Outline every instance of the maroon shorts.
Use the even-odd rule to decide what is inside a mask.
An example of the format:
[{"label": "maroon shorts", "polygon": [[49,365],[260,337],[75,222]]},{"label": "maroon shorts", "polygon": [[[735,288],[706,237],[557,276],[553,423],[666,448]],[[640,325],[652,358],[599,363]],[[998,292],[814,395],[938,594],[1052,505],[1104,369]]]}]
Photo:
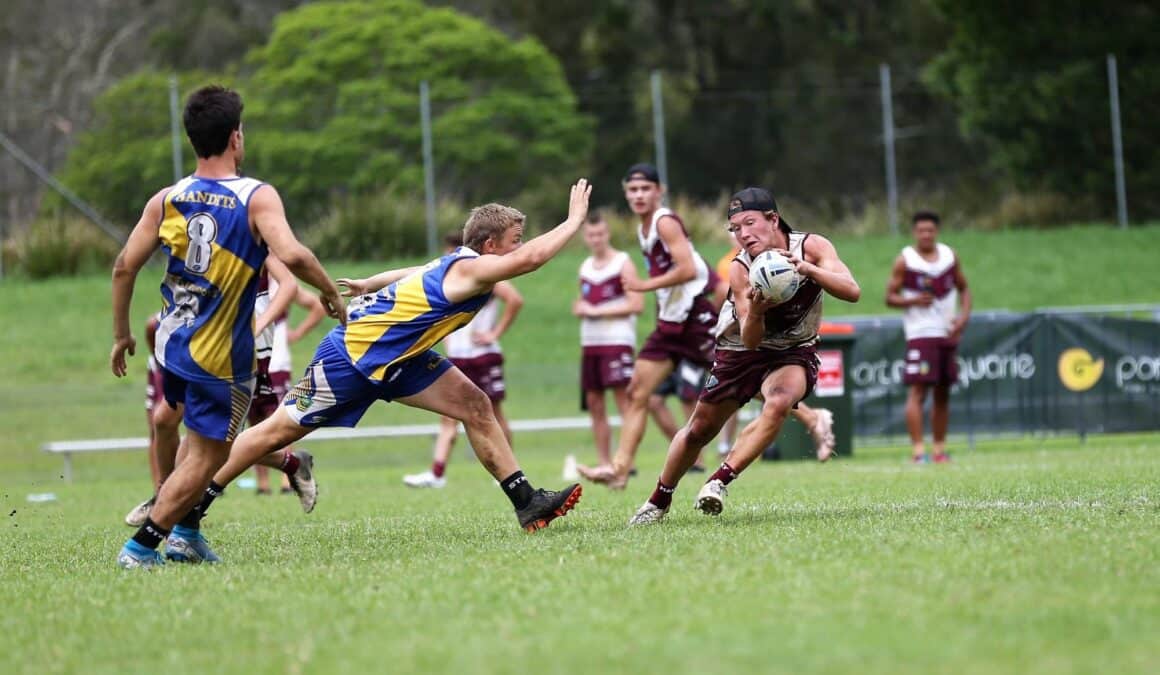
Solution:
[{"label": "maroon shorts", "polygon": [[269,358],[258,360],[257,372],[253,398],[248,415],[248,421],[251,426],[256,425],[272,415],[280,405],[289,388],[291,373],[287,371],[269,372]]},{"label": "maroon shorts", "polygon": [[658,321],[657,327],[647,338],[637,357],[639,359],[653,361],[671,361],[675,367],[683,360],[700,367],[709,367],[713,360],[715,339],[712,333],[717,321],[717,314],[712,305],[703,297],[697,299],[686,321],[680,324]]},{"label": "maroon shorts", "polygon": [[957,360],[957,343],[946,338],[919,338],[906,341],[905,366],[903,380],[904,384],[952,385],[958,380],[959,372]]},{"label": "maroon shorts", "polygon": [[598,391],[626,387],[631,378],[634,361],[632,346],[587,346],[582,348],[580,379],[582,391]]},{"label": "maroon shorts", "polygon": [[450,358],[450,362],[464,373],[466,377],[482,390],[492,402],[498,403],[504,400],[506,391],[503,373],[503,354],[494,353],[466,359]]},{"label": "maroon shorts", "polygon": [[736,351],[718,350],[708,379],[699,399],[708,403],[718,403],[732,399],[743,405],[759,393],[763,382],[770,373],[784,366],[801,366],[805,371],[807,388],[801,399],[808,397],[815,387],[819,369],[819,363],[814,345],[780,350]]}]

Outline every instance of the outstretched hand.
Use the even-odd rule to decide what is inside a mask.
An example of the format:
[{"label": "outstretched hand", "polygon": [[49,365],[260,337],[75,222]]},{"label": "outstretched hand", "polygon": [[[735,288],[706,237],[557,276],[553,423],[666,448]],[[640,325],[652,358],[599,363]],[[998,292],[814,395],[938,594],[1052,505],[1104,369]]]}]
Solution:
[{"label": "outstretched hand", "polygon": [[580,178],[571,188],[569,206],[568,219],[573,222],[581,223],[586,219],[589,207],[589,203],[592,187],[585,178]]},{"label": "outstretched hand", "polygon": [[343,297],[355,297],[369,293],[369,287],[366,279],[360,279],[340,278],[335,281],[340,288],[340,292]]}]

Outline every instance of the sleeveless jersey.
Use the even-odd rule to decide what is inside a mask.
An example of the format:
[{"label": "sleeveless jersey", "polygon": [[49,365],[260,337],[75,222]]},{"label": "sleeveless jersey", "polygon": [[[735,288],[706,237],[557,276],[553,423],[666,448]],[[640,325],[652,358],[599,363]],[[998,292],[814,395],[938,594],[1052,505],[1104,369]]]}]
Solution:
[{"label": "sleeveless jersey", "polygon": [[947,336],[956,312],[958,294],[955,284],[955,274],[958,263],[953,250],[945,244],[936,243],[937,258],[933,261],[925,260],[913,246],[907,246],[902,250],[905,266],[903,285],[901,293],[904,298],[914,298],[927,291],[935,297],[932,304],[925,307],[915,305],[904,308],[903,323],[906,340],[921,338],[942,338]]},{"label": "sleeveless jersey", "polygon": [[688,317],[696,298],[705,292],[708,280],[708,269],[704,260],[696,251],[680,218],[669,208],[659,208],[653,215],[648,234],[644,233],[643,225],[638,225],[638,239],[646,262],[649,278],[660,276],[672,268],[673,264],[671,253],[658,233],[657,224],[662,217],[670,216],[677,220],[685,237],[693,249],[692,258],[696,274],[692,280],[671,287],[656,289],[658,321],[683,324]]},{"label": "sleeveless jersey", "polygon": [[[811,279],[805,279],[794,296],[787,301],[767,311],[765,317],[765,331],[757,350],[779,350],[812,345],[817,342],[822,313],[822,287]],[[716,349],[731,351],[746,351],[741,339],[741,325],[737,316],[731,290],[721,311],[716,332],[718,336]],[[804,242],[810,233],[789,232],[789,250],[804,260]],[[735,258],[748,270],[752,260],[748,252],[742,249]]]},{"label": "sleeveless jersey", "polygon": [[156,335],[156,360],[167,370],[189,381],[210,381],[245,382],[255,375],[253,317],[259,271],[267,255],[267,247],[252,235],[247,206],[252,195],[263,183],[251,178],[207,179],[189,175],[173,186],[165,196],[160,233],[162,249],[169,257],[161,291],[164,305]]},{"label": "sleeveless jersey", "polygon": [[[618,252],[602,267],[597,268],[594,257],[590,256],[582,263],[579,272],[581,299],[594,306],[623,301],[627,296],[621,281],[621,272],[629,254],[623,252]],[[582,347],[595,346],[623,346],[636,347],[636,316],[619,317],[582,318],[580,323],[581,343]]]},{"label": "sleeveless jersey", "polygon": [[478,345],[473,342],[472,333],[491,331],[498,322],[498,303],[494,298],[488,302],[462,330],[455,331],[448,335],[445,341],[446,356],[453,359],[470,359],[485,355],[502,353],[501,347],[498,341],[487,345]]},{"label": "sleeveless jersey", "polygon": [[460,247],[451,253],[431,261],[415,272],[374,293],[355,298],[348,306],[348,325],[337,325],[328,335],[328,339],[364,375],[373,380],[382,380],[389,366],[427,351],[452,332],[468,324],[493,295],[489,292],[457,303],[447,299],[443,291],[443,282],[449,268],[461,259],[478,257],[478,253],[466,247]]}]

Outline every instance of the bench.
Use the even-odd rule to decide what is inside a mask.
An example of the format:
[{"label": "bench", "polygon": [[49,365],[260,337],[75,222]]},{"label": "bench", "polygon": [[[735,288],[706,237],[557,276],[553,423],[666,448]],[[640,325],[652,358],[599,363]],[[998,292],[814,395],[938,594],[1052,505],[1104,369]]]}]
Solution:
[{"label": "bench", "polygon": [[[73,455],[84,453],[137,450],[149,450],[149,439],[145,437],[55,441],[43,444],[41,449],[45,452],[62,455],[64,464],[63,479],[71,484],[73,475],[72,466]],[[311,442],[322,440],[343,440],[377,438],[391,438],[413,436],[434,436],[438,430],[438,424],[419,424],[413,425],[378,426],[347,428],[322,428],[308,436]],[[510,421],[512,432],[570,430],[589,429],[592,423],[588,417],[568,417]],[[608,419],[612,426],[620,426],[620,418],[615,416]]]}]

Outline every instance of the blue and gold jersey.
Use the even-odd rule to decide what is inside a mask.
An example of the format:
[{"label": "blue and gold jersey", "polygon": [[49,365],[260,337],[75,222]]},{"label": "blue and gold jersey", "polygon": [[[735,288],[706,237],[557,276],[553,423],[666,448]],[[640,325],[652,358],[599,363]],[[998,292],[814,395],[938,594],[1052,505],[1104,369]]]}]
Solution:
[{"label": "blue and gold jersey", "polygon": [[264,183],[250,178],[207,179],[189,176],[176,183],[165,196],[160,233],[163,251],[169,256],[167,271],[161,289],[164,305],[156,335],[156,359],[165,369],[190,381],[246,382],[255,372],[253,319],[258,273],[267,256],[267,245],[256,240],[251,231],[248,204],[252,194]]},{"label": "blue and gold jersey", "polygon": [[372,380],[381,381],[390,366],[427,351],[449,334],[467,324],[492,296],[490,292],[456,303],[448,300],[443,291],[443,282],[449,268],[460,259],[479,257],[477,253],[466,247],[460,247],[451,253],[428,263],[423,268],[375,293],[362,296],[351,301],[348,307],[348,325],[337,325],[327,337],[344,354],[361,373]]}]

